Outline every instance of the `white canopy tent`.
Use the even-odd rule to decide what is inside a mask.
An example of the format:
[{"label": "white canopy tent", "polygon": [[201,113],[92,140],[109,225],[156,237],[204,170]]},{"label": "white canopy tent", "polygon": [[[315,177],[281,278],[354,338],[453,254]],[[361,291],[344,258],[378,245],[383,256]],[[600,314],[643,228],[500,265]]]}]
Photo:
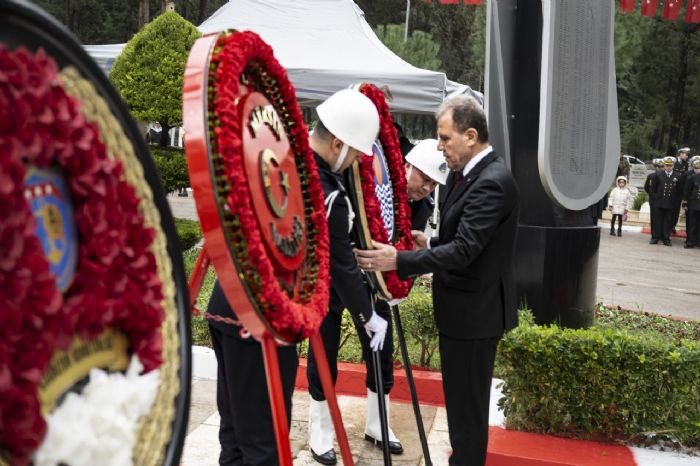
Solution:
[{"label": "white canopy tent", "polygon": [[[433,113],[446,96],[458,93],[467,93],[483,101],[483,96],[469,87],[448,80],[444,73],[417,68],[404,61],[381,43],[365,20],[363,11],[351,0],[231,0],[198,27],[203,34],[229,29],[254,31],[272,46],[276,57],[287,70],[301,104],[316,105],[338,90],[360,82],[371,82],[378,86],[387,86],[394,98],[389,107],[394,111],[413,113]],[[124,45],[89,45],[84,47],[107,71]]]}]

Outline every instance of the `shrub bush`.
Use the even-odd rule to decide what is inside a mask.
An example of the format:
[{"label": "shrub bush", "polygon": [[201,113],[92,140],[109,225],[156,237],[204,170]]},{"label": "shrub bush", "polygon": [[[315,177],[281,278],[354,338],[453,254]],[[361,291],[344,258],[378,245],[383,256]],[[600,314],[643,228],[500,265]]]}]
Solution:
[{"label": "shrub bush", "polygon": [[189,179],[187,165],[183,149],[168,147],[170,148],[163,148],[151,146],[150,150],[156,166],[159,172],[162,181],[165,194],[181,189],[185,188],[189,186]]},{"label": "shrub bush", "polygon": [[438,345],[438,332],[435,323],[433,312],[431,282],[424,279],[419,279],[414,286],[408,298],[400,305],[401,321],[406,336],[414,340],[418,345],[420,349],[419,361],[411,361],[418,364],[422,367],[430,367],[432,358]]},{"label": "shrub bush", "polygon": [[197,221],[186,219],[175,218],[175,225],[180,242],[181,250],[184,252],[190,249],[199,242],[202,237],[201,229],[199,224]]},{"label": "shrub bush", "polygon": [[633,202],[632,210],[634,210],[639,211],[644,203],[648,201],[648,194],[642,189],[640,189],[634,199]]},{"label": "shrub bush", "polygon": [[613,328],[597,327],[581,330],[534,325],[531,318],[524,318],[516,329],[506,335],[498,350],[504,380],[503,397],[499,403],[504,409],[509,427],[534,432],[560,434],[582,438],[639,440],[657,436],[673,439],[689,446],[700,446],[700,342],[683,339],[667,338],[659,333],[646,332],[639,334]]}]

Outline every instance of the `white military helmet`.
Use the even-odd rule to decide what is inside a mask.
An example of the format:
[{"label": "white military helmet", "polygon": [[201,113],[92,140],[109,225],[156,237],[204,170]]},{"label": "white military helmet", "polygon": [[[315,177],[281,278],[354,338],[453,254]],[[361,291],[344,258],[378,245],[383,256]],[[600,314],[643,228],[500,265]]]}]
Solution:
[{"label": "white military helmet", "polygon": [[317,113],[322,123],[331,133],[345,144],[367,155],[372,155],[372,146],[376,139],[379,131],[379,116],[375,106],[370,99],[358,91],[351,89],[344,89],[335,93],[317,107]]},{"label": "white military helmet", "polygon": [[435,139],[425,139],[418,143],[406,156],[406,161],[420,170],[432,179],[442,185],[446,184],[448,174],[448,170],[442,152],[437,149],[439,142]]}]

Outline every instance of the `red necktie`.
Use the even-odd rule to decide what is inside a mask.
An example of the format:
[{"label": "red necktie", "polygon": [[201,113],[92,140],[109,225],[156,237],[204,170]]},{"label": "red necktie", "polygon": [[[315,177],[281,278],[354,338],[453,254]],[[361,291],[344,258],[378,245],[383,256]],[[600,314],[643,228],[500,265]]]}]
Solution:
[{"label": "red necktie", "polygon": [[464,178],[463,170],[455,173],[454,179],[447,196],[445,199],[445,202],[450,199],[451,195],[456,191],[458,186],[462,181]]}]

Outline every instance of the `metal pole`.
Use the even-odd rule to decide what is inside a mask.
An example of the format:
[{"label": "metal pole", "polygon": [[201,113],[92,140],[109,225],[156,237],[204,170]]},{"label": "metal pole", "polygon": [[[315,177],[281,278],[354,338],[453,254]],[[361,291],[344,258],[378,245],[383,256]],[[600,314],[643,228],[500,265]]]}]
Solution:
[{"label": "metal pole", "polygon": [[421,414],[410,361],[408,353],[404,334],[400,318],[398,305],[391,306],[395,322],[401,352],[410,393],[420,441],[424,457],[425,466],[432,466],[425,430]]},{"label": "metal pole", "polygon": [[383,456],[385,466],[391,466],[392,462],[389,445],[388,422],[385,401],[382,375],[381,370],[381,363],[379,351],[372,351],[375,382],[375,387],[377,391],[377,396],[379,411],[381,428]]},{"label": "metal pole", "polygon": [[411,4],[410,0],[407,0],[406,16],[405,23],[405,29],[404,42],[407,42],[408,36],[409,21],[410,13],[410,4]]}]

